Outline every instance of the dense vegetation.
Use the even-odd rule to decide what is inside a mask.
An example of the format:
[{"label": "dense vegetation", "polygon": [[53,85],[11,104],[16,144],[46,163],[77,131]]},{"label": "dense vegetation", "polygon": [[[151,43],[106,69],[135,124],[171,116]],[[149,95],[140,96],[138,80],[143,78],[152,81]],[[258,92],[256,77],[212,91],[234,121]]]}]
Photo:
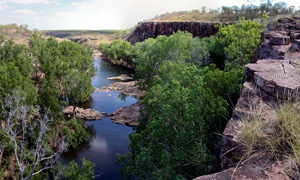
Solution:
[{"label": "dense vegetation", "polygon": [[[224,6],[220,9],[217,10],[213,9],[208,10],[204,7],[190,11],[181,11],[169,13],[169,12],[157,16],[151,19],[147,20],[148,21],[166,22],[183,21],[190,21],[211,22],[234,22],[241,17],[245,17],[245,19],[249,20],[260,19],[265,13],[270,17],[284,16],[289,15],[299,15],[300,11],[297,7],[293,6],[289,6],[284,2],[280,2],[272,3],[273,0],[262,0],[259,5],[250,4],[244,5],[240,7],[236,6]],[[251,1],[252,3],[258,1]]]},{"label": "dense vegetation", "polygon": [[244,79],[244,64],[249,63],[252,56],[260,44],[260,36],[265,24],[241,19],[237,24],[226,26],[220,26],[218,35],[203,39],[193,38],[191,34],[184,32],[178,32],[168,37],[159,35],[156,39],[148,39],[133,46],[128,43],[117,41],[113,44],[99,47],[109,53],[115,53],[119,59],[126,59],[122,56],[131,57],[133,62],[137,64],[136,73],[140,88],[147,90],[145,97],[141,101],[143,109],[137,133],[130,136],[130,146],[131,152],[122,156],[118,156],[118,162],[122,165],[121,172],[128,177],[137,176],[141,178],[160,179],[191,178],[219,170],[220,135],[223,131],[232,110],[238,98]]},{"label": "dense vegetation", "polygon": [[[22,44],[16,44],[12,41],[0,41],[0,119],[1,123],[0,134],[0,179],[30,179],[34,177],[38,179],[45,178],[49,175],[54,178],[64,178],[75,177],[73,172],[66,173],[62,171],[50,173],[49,169],[52,169],[61,153],[65,151],[71,146],[75,146],[90,138],[82,121],[76,119],[66,120],[62,114],[62,107],[69,104],[76,106],[78,103],[87,99],[93,90],[91,83],[91,78],[95,72],[93,61],[92,50],[88,47],[65,41],[60,43],[53,38],[43,39],[39,34],[35,33],[30,37],[28,45]],[[90,172],[93,168],[93,164],[89,163],[84,160],[82,168],[91,169],[87,172],[88,180],[94,176]],[[73,163],[69,165],[74,167],[74,171],[79,171],[81,167]]]}]

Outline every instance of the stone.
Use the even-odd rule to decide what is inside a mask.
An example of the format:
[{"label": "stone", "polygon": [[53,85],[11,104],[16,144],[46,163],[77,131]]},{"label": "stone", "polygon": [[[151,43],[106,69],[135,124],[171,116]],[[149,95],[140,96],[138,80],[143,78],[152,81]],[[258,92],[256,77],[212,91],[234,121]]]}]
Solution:
[{"label": "stone", "polygon": [[292,43],[292,50],[295,52],[300,52],[300,39],[296,39],[298,40],[294,40]]},{"label": "stone", "polygon": [[[77,107],[76,106],[75,113],[75,117],[81,119],[89,121],[94,120],[100,120],[104,118],[104,117],[108,117],[110,115],[107,113],[101,112],[91,109],[85,109]],[[63,112],[66,118],[72,118],[73,116],[73,106],[69,106],[63,110]]]},{"label": "stone", "polygon": [[279,180],[289,180],[300,179],[299,171],[297,174],[297,168],[294,163],[290,159],[286,160],[280,159],[275,162],[271,159],[269,159],[265,153],[260,152],[254,154],[249,158],[242,162],[239,166],[230,168],[220,172],[214,174],[201,176],[193,180],[233,180],[258,179],[263,179],[270,180],[268,179]]},{"label": "stone", "polygon": [[126,74],[122,74],[120,75],[115,77],[111,77],[107,78],[107,80],[120,81],[132,81],[133,79],[133,77],[131,77]]},{"label": "stone", "polygon": [[289,36],[279,35],[274,35],[270,37],[270,43],[273,45],[286,45],[290,44],[291,40],[290,42],[290,38]]},{"label": "stone", "polygon": [[300,36],[300,23],[297,23],[296,19],[294,18],[280,18],[277,23],[276,28],[262,33],[262,42],[259,48],[259,59],[279,59],[277,60],[287,59],[287,57],[291,53],[296,52],[300,52],[299,42]]},{"label": "stone", "polygon": [[138,102],[134,104],[133,105],[121,108],[115,111],[110,117],[111,121],[114,123],[121,124],[129,126],[138,126],[139,122],[140,114],[140,103]]},{"label": "stone", "polygon": [[137,96],[135,97],[140,97],[144,96],[145,92],[139,90],[137,84],[136,86],[136,81],[130,81],[128,82],[116,82],[107,86],[95,89],[95,92],[106,92],[115,91],[128,95]]},{"label": "stone", "polygon": [[286,60],[279,61],[275,60],[261,60],[254,64],[247,64],[245,67],[247,75],[252,76],[255,83],[258,87],[264,90],[264,92],[268,93],[275,97],[285,98],[287,95],[296,94],[300,89],[300,75],[299,71],[300,67],[300,60],[292,60],[294,61]]}]

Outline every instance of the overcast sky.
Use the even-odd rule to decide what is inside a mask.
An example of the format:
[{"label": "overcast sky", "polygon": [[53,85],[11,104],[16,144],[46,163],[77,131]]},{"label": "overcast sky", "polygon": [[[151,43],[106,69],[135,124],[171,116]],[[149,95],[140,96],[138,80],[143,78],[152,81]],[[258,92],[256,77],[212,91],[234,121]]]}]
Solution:
[{"label": "overcast sky", "polygon": [[[0,24],[11,24],[9,23],[28,24],[30,29],[36,28],[42,30],[49,29],[124,29],[134,26],[137,22],[154,17],[156,15],[168,12],[197,9],[201,9],[202,6],[205,6],[209,9],[217,9],[224,5],[229,6],[246,4],[248,0],[0,0]],[[282,0],[285,2],[296,7],[300,7],[300,0]]]}]

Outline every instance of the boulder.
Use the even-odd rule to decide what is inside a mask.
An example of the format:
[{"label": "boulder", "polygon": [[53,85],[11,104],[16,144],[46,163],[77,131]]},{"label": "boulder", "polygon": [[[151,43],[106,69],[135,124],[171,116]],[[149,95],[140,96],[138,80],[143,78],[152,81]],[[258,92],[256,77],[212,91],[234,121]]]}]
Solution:
[{"label": "boulder", "polygon": [[[100,120],[104,118],[104,117],[108,117],[110,115],[107,113],[101,112],[91,109],[85,109],[77,107],[75,109],[75,117],[81,119],[90,121],[91,120]],[[69,106],[63,110],[64,115],[68,118],[72,118],[73,116],[73,106]]]},{"label": "boulder", "polygon": [[121,124],[129,126],[138,126],[139,122],[140,114],[140,103],[138,102],[134,104],[133,105],[121,108],[115,111],[110,117],[111,121],[114,123]]}]

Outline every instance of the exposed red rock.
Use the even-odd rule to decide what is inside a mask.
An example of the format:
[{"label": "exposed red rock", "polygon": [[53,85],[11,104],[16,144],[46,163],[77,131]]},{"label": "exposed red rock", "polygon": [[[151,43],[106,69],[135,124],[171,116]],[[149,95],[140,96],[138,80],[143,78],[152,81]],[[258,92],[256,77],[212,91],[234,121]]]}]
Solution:
[{"label": "exposed red rock", "polygon": [[195,37],[208,37],[212,35],[215,35],[218,31],[219,30],[215,27],[216,23],[191,22],[139,22],[137,26],[133,33],[126,39],[133,44],[143,41],[149,38],[155,38],[159,35],[167,35],[167,36],[171,35],[175,32],[180,31],[178,30],[190,32]]}]

